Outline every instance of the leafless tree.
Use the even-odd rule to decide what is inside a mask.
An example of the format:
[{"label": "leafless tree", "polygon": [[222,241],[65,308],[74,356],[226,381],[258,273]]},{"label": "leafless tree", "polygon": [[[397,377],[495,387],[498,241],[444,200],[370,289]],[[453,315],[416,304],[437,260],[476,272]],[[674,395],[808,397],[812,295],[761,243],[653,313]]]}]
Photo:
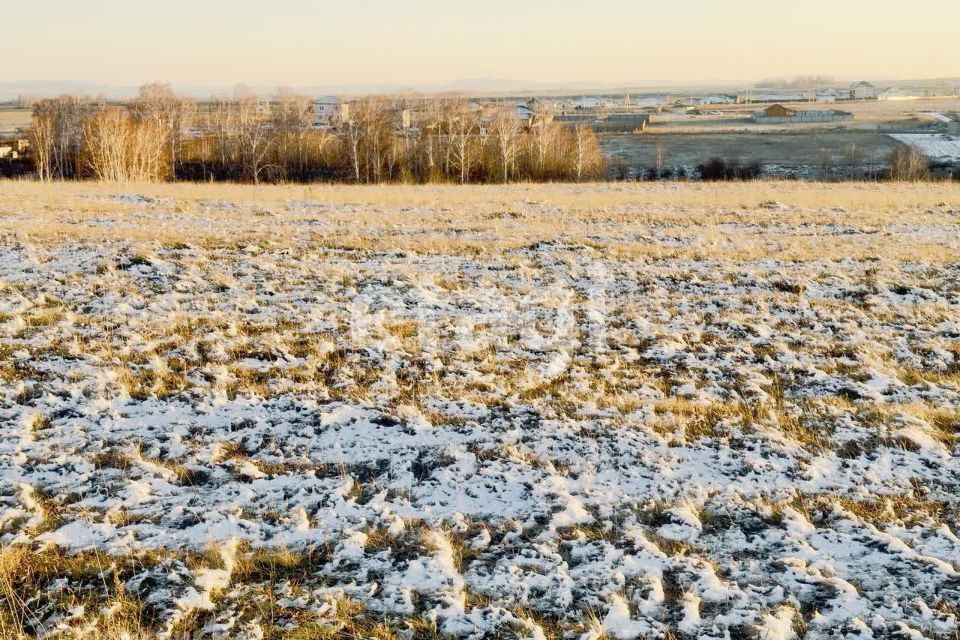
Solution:
[{"label": "leafless tree", "polygon": [[391,114],[385,101],[379,97],[369,97],[358,104],[358,116],[364,127],[363,143],[367,178],[368,182],[381,182],[383,178],[384,163],[387,155],[390,151],[392,130]]},{"label": "leafless tree", "polygon": [[215,142],[216,151],[220,165],[225,168],[233,161],[238,161],[235,149],[236,133],[236,112],[234,101],[221,95],[213,98],[207,106],[205,128],[212,136]]},{"label": "leafless tree", "polygon": [[361,181],[360,164],[360,144],[363,138],[363,126],[361,122],[353,118],[351,118],[341,123],[341,132],[345,142],[349,160],[352,170],[354,181],[358,183]]},{"label": "leafless tree", "polygon": [[437,179],[443,174],[441,163],[443,140],[447,132],[444,128],[445,120],[445,100],[437,99],[429,99],[424,101],[421,110],[423,116],[421,124],[422,134],[422,142],[421,146],[423,170],[428,181]]},{"label": "leafless tree", "polygon": [[177,166],[181,155],[180,151],[186,134],[195,120],[196,106],[192,100],[177,95],[167,83],[151,83],[141,87],[137,97],[130,103],[130,110],[138,119],[151,122],[164,133],[169,155],[169,164],[172,178],[176,179]]},{"label": "leafless tree", "polygon": [[103,107],[85,122],[83,144],[83,157],[84,165],[96,179],[103,181],[126,182],[131,181],[154,181],[162,179],[168,169],[167,164],[165,130],[154,122],[137,120],[132,114],[120,107]]},{"label": "leafless tree", "polygon": [[890,175],[892,180],[917,182],[930,179],[929,159],[917,145],[904,145],[896,148],[890,156]]},{"label": "leafless tree", "polygon": [[596,147],[596,138],[592,131],[584,125],[580,124],[575,127],[573,131],[573,154],[574,176],[577,181],[581,181],[584,177],[598,162],[598,155]]},{"label": "leafless tree", "polygon": [[65,95],[45,103],[53,119],[53,137],[51,149],[51,159],[52,175],[61,179],[76,177],[80,169],[80,156],[85,122],[95,108],[88,97],[76,95]]},{"label": "leafless tree", "polygon": [[368,97],[351,103],[349,120],[341,123],[340,131],[344,138],[355,182],[380,182],[384,176],[384,170],[388,169],[393,150],[392,114],[384,99],[377,97]]},{"label": "leafless tree", "polygon": [[495,141],[499,157],[502,173],[502,179],[504,183],[509,182],[510,175],[518,149],[518,140],[521,129],[521,121],[517,118],[514,106],[505,106],[497,109],[491,122],[491,133]]},{"label": "leafless tree", "polygon": [[50,101],[42,101],[34,106],[30,131],[30,141],[34,165],[36,169],[38,178],[42,181],[52,180],[53,174],[53,168],[52,159],[55,136],[55,116]]},{"label": "leafless tree", "polygon": [[866,156],[863,150],[854,143],[851,143],[843,149],[842,155],[846,176],[850,179],[858,174],[858,167],[862,166]]},{"label": "leafless tree", "polygon": [[469,179],[473,158],[474,149],[479,131],[479,120],[466,101],[458,101],[451,110],[456,114],[449,124],[449,146],[451,150],[452,163],[459,171],[459,178],[462,185]]},{"label": "leafless tree", "polygon": [[533,143],[535,162],[535,168],[539,177],[545,177],[548,159],[551,154],[551,147],[555,144],[556,128],[552,121],[551,113],[544,107],[538,105],[532,129]]},{"label": "leafless tree", "polygon": [[[396,181],[487,181],[584,179],[600,174],[603,164],[595,134],[586,128],[567,129],[540,112],[528,128],[510,104],[477,108],[462,98],[425,99],[417,96],[369,97],[353,102],[333,131],[314,129],[311,100],[281,89],[270,102],[261,102],[251,91],[240,88],[233,97],[216,97],[200,105],[180,99],[166,84],[145,85],[127,109],[69,95],[36,105],[32,135],[37,174],[42,180],[90,175],[106,180],[179,178],[174,166],[200,168],[204,175],[261,182],[267,178],[305,180],[320,176],[372,183]],[[163,140],[159,149],[155,143],[157,134]]]},{"label": "leafless tree", "polygon": [[[271,119],[270,126],[273,130],[275,141],[275,155],[285,174],[296,173],[299,177],[305,174],[313,116],[313,107],[309,98],[287,89],[280,89],[271,103]],[[327,136],[320,136],[320,141],[325,145]]]},{"label": "leafless tree", "polygon": [[260,102],[256,95],[249,93],[239,93],[233,105],[235,112],[236,139],[239,149],[240,161],[245,173],[255,184],[259,184],[261,170],[272,143],[272,131],[269,121],[269,112]]}]

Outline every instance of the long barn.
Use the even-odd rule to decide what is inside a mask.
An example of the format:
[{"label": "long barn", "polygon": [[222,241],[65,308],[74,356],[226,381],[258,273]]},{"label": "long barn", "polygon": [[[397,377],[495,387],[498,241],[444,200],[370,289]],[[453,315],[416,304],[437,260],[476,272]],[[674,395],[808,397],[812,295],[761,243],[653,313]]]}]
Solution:
[{"label": "long barn", "polygon": [[751,117],[754,122],[764,124],[790,124],[840,122],[853,120],[853,113],[837,110],[799,110],[790,108],[778,103],[770,106],[765,109],[753,113]]}]

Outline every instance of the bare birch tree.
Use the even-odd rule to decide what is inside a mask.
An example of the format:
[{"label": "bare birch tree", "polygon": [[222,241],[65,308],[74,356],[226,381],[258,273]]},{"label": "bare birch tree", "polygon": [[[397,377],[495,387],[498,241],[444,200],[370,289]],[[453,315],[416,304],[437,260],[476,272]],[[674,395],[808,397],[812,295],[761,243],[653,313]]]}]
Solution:
[{"label": "bare birch tree", "polygon": [[473,160],[473,150],[477,143],[477,137],[479,133],[479,120],[466,101],[460,101],[450,109],[457,114],[450,123],[448,132],[452,163],[459,171],[459,182],[464,185],[469,179]]},{"label": "bare birch tree", "polygon": [[168,169],[167,164],[165,131],[152,121],[139,121],[130,113],[119,107],[103,107],[85,123],[83,142],[83,159],[85,168],[98,180],[116,182],[143,181],[154,181],[162,179]]},{"label": "bare birch tree", "polygon": [[[306,180],[318,178],[349,179],[357,183],[454,181],[583,180],[601,173],[603,162],[594,132],[584,127],[571,129],[554,122],[545,114],[537,115],[529,128],[511,104],[477,108],[462,98],[368,97],[343,106],[337,130],[327,131],[313,127],[313,104],[308,98],[281,89],[269,104],[242,87],[230,98],[216,97],[202,104],[202,112],[196,113],[196,103],[178,98],[167,85],[145,85],[127,109],[70,95],[36,105],[31,136],[37,176],[42,180],[92,176],[105,180],[179,178],[175,164],[191,174],[259,183],[269,179]],[[158,134],[162,141],[160,148],[154,143]]]},{"label": "bare birch tree", "polygon": [[286,176],[293,173],[301,177],[305,175],[307,162],[308,144],[312,122],[312,104],[309,98],[281,88],[277,93],[271,105],[270,125],[274,132],[275,155]]},{"label": "bare birch tree", "polygon": [[363,128],[360,122],[352,117],[341,123],[341,131],[345,142],[354,180],[357,184],[361,181],[360,164],[360,144],[363,138]]},{"label": "bare birch tree", "polygon": [[535,115],[532,131],[535,168],[539,178],[545,177],[548,159],[551,154],[551,148],[556,138],[556,127],[552,121],[552,117],[545,107],[538,106]]},{"label": "bare birch tree", "polygon": [[52,157],[54,144],[55,128],[55,117],[48,101],[42,101],[34,106],[30,131],[30,141],[32,157],[38,178],[42,181],[48,181],[52,179],[53,173]]},{"label": "bare birch tree", "polygon": [[505,183],[509,182],[510,175],[518,149],[518,140],[521,129],[521,122],[517,117],[513,106],[498,108],[491,122],[491,132],[496,144],[502,172],[502,181]]},{"label": "bare birch tree", "polygon": [[183,140],[195,117],[196,106],[193,101],[176,95],[168,83],[151,83],[141,87],[137,97],[130,103],[130,110],[138,119],[151,122],[164,133],[169,156],[170,176],[175,179]]},{"label": "bare birch tree", "polygon": [[237,97],[234,106],[235,112],[236,138],[240,153],[239,154],[244,172],[255,184],[259,184],[261,170],[272,143],[272,131],[268,118],[268,113],[261,105],[257,97],[250,93],[243,93]]},{"label": "bare birch tree", "polygon": [[584,125],[580,124],[575,127],[573,131],[573,162],[574,168],[573,175],[577,181],[581,181],[587,174],[595,171],[599,161],[596,139],[596,137],[591,129]]}]

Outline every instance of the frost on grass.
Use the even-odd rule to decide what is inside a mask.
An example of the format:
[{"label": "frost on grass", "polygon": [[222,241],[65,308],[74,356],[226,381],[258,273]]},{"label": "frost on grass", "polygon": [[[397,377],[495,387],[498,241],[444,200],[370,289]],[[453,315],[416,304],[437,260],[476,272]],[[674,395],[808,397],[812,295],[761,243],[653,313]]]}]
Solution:
[{"label": "frost on grass", "polygon": [[[302,233],[287,241],[137,243],[106,231],[96,238],[38,238],[8,232],[0,258],[0,579],[3,633],[54,636],[99,634],[218,638],[345,637],[809,638],[956,637],[960,610],[957,437],[960,432],[960,265],[881,256],[921,236],[956,253],[958,218],[947,210],[940,222],[877,229],[854,222],[792,227],[768,211],[767,231],[735,222],[624,226],[656,251],[615,255],[616,230],[486,252],[381,249],[346,250],[310,235],[323,218],[304,217],[310,203],[292,202],[283,212]],[[778,260],[775,245],[748,259],[699,258],[672,250],[709,242],[753,242],[799,232],[834,238],[872,236],[879,256]],[[136,212],[88,221],[102,227],[190,214],[164,201],[135,199]],[[430,209],[411,212],[402,233],[417,235],[416,216],[445,216]],[[253,205],[226,202],[246,224],[257,217]],[[473,233],[452,224],[443,234]]]}]

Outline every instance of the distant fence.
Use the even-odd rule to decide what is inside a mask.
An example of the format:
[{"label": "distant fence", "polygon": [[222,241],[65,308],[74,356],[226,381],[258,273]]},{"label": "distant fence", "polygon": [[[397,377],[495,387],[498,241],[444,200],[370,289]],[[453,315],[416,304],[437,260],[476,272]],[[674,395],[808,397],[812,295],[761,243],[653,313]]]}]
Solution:
[{"label": "distant fence", "polygon": [[596,132],[603,133],[630,133],[644,130],[650,119],[648,114],[613,114],[600,115],[590,114],[561,114],[554,116],[554,122],[569,126],[583,125],[588,126]]},{"label": "distant fence", "polygon": [[752,115],[752,120],[757,123],[764,124],[787,124],[820,123],[851,121],[854,119],[853,114],[844,112],[830,111],[798,111],[794,116],[768,116],[761,113]]}]

